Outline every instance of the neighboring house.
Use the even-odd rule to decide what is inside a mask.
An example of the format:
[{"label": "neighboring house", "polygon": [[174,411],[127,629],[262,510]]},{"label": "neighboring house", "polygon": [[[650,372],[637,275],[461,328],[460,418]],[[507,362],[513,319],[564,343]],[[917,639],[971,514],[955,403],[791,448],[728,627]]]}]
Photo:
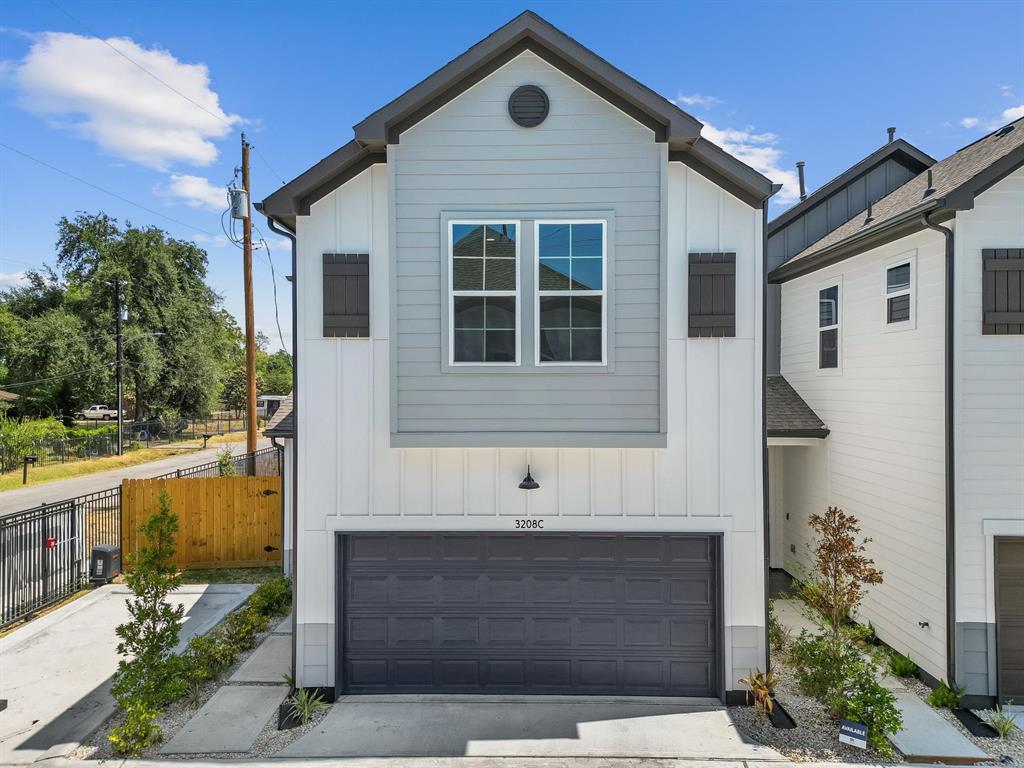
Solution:
[{"label": "neighboring house", "polygon": [[280,403],[264,428],[263,434],[270,438],[275,447],[281,447],[283,456],[282,479],[282,512],[283,516],[282,537],[282,562],[284,573],[290,577],[294,571],[293,553],[294,529],[295,520],[293,514],[292,502],[294,497],[294,452],[293,441],[295,436],[294,427],[293,402],[292,395],[288,395]]},{"label": "neighboring house", "polygon": [[750,669],[766,666],[763,382],[764,218],[772,183],[701,137],[701,123],[531,13],[524,13],[355,126],[355,138],[266,199],[260,207],[275,230],[294,237],[296,387],[294,397],[296,498],[296,683],[345,693],[426,692],[617,694],[725,696]]},{"label": "neighboring house", "polygon": [[[1024,700],[1024,120],[1018,120],[934,164],[915,150],[919,173],[888,191],[880,179],[876,194],[862,197],[863,163],[769,225],[770,283],[781,284],[780,376],[768,377],[772,564],[794,572],[809,565],[807,516],[833,503],[858,517],[870,542],[869,552],[884,573],[884,583],[871,589],[858,618],[871,622],[881,640],[913,658],[928,676],[956,680],[980,704],[993,698]],[[855,196],[858,203],[836,219],[822,224],[820,197]]]}]

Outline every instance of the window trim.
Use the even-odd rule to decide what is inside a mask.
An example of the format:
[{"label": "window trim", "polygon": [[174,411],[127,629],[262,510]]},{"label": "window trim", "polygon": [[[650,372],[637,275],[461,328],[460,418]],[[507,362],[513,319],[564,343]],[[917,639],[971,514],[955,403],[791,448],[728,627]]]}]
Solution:
[{"label": "window trim", "polygon": [[[819,375],[838,375],[842,373],[843,365],[843,337],[842,333],[844,296],[842,274],[826,281],[820,282],[816,288],[815,309],[815,344],[816,368]],[[835,323],[824,327],[820,325],[820,312],[821,292],[833,287],[837,289],[837,303]],[[832,329],[836,330],[837,364],[834,368],[822,367],[821,352],[821,334]]]},{"label": "window trim", "polygon": [[[884,332],[895,332],[915,329],[917,323],[916,300],[916,285],[917,273],[916,250],[901,254],[885,262],[882,267],[882,324]],[[908,287],[890,293],[888,287],[888,270],[907,264],[910,268],[910,277]],[[909,296],[909,318],[901,321],[890,322],[888,308],[889,300],[905,295]]]},{"label": "window trim", "polygon": [[[540,368],[563,367],[608,367],[608,234],[609,224],[606,218],[558,218],[552,219],[536,218],[533,223],[533,294],[534,366]],[[602,287],[600,291],[589,290],[585,291],[541,291],[539,284],[540,244],[540,225],[572,225],[574,224],[600,224],[602,233]],[[601,359],[597,361],[542,361],[540,339],[540,306],[542,297],[559,297],[562,296],[598,296],[602,298],[601,323]]]},{"label": "window trim", "polygon": [[[522,321],[521,278],[520,274],[521,258],[522,220],[497,217],[482,217],[478,218],[454,218],[447,220],[447,300],[448,334],[448,366],[454,368],[480,367],[491,368],[505,368],[521,366],[521,331]],[[516,229],[514,270],[515,278],[515,289],[514,294],[508,291],[490,291],[486,290],[472,291],[461,290],[456,293],[454,286],[454,225],[479,225],[486,226],[494,224],[501,225],[515,225]],[[515,297],[515,361],[455,361],[454,356],[455,336],[454,315],[454,304],[456,297]]]}]

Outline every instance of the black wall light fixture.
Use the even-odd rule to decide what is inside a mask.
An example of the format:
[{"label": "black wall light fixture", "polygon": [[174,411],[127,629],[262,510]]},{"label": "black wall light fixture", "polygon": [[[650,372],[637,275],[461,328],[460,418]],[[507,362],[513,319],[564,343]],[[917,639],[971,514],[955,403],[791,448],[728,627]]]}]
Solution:
[{"label": "black wall light fixture", "polygon": [[527,473],[523,480],[518,487],[524,490],[532,490],[539,489],[540,485],[535,481],[530,472],[530,466],[528,465]]}]

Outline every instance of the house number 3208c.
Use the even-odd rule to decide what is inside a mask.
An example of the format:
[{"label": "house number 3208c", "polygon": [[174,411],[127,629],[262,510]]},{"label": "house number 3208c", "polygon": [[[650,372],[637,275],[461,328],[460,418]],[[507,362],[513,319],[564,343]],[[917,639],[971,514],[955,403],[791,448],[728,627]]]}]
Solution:
[{"label": "house number 3208c", "polygon": [[518,529],[544,529],[544,519],[515,519],[515,527]]}]

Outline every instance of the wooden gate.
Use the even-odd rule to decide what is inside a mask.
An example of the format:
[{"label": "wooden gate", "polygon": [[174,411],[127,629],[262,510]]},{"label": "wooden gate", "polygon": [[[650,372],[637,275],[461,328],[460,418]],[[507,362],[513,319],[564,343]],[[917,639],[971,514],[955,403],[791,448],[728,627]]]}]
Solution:
[{"label": "wooden gate", "polygon": [[179,528],[176,538],[175,563],[181,568],[240,567],[281,563],[282,521],[281,477],[230,477],[122,480],[122,543],[125,566],[130,565],[129,555],[137,550],[143,542],[138,527],[159,509],[157,496],[164,489],[171,498],[172,511],[178,515]]}]

